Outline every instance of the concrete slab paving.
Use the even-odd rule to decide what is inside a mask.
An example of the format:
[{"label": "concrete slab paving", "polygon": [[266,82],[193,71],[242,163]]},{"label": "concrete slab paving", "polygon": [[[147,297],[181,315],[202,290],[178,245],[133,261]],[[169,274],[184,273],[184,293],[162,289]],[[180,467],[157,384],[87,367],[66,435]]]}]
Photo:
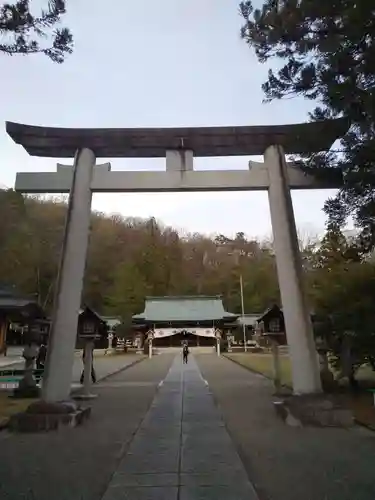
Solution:
[{"label": "concrete slab paving", "polygon": [[[0,432],[0,500],[101,500],[129,444],[133,442],[136,432],[148,411],[156,393],[158,385],[166,376],[175,356],[164,354],[138,364],[108,379],[105,384],[96,384],[95,391],[99,397],[89,403],[93,407],[91,419],[83,426],[72,429],[65,428],[57,432],[30,434],[11,434],[6,431]],[[161,498],[167,500],[169,495],[162,492]],[[137,498],[147,498],[140,492]]]},{"label": "concrete slab paving", "polygon": [[178,493],[178,487],[158,486],[146,487],[142,487],[124,488],[122,485],[110,488],[105,496],[106,500],[176,500]]},{"label": "concrete slab paving", "polygon": [[257,496],[253,487],[249,480],[240,458],[233,444],[207,385],[203,379],[194,358],[191,356],[187,365],[181,364],[181,357],[177,355],[149,410],[113,477],[102,500],[161,500],[229,500],[256,500]]},{"label": "concrete slab paving", "polygon": [[[374,458],[375,454],[375,434],[358,429],[349,430],[330,428],[297,428],[286,426],[276,414],[273,407],[273,387],[272,382],[222,357],[201,355],[195,357],[203,376],[207,381],[225,422],[229,433],[240,454],[248,475],[262,500],[375,500]],[[228,500],[238,498],[233,494],[228,496]]]}]

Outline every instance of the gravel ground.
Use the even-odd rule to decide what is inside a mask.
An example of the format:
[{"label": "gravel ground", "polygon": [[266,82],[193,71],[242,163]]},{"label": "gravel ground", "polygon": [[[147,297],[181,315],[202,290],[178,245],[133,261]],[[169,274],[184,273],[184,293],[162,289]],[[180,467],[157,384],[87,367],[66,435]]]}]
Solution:
[{"label": "gravel ground", "polygon": [[208,382],[211,390],[221,410],[229,431],[239,451],[250,478],[257,489],[261,500],[373,500],[375,496],[375,433],[358,428],[354,430],[319,428],[292,428],[285,425],[277,418],[272,405],[272,384],[265,378],[249,371],[224,358],[201,355],[196,358],[203,376]]},{"label": "gravel ground", "polygon": [[13,435],[5,431],[0,433],[0,499],[5,500],[79,500],[101,500],[111,478],[150,405],[157,389],[159,382],[165,378],[174,356],[166,354],[140,363],[131,368],[111,377],[95,387],[95,391],[100,397],[92,403],[93,412],[90,420],[82,427],[43,434],[24,435],[20,434]]}]

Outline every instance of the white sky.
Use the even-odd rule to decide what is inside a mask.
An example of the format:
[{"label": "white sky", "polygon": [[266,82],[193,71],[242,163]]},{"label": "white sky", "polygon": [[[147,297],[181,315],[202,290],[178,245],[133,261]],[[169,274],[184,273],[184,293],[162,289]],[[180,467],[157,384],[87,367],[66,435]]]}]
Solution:
[{"label": "white sky", "polygon": [[[239,36],[242,20],[238,13],[239,0],[106,0],[105,8],[102,0],[91,0],[89,8],[86,0],[67,2],[68,13],[62,22],[74,32],[75,51],[61,66],[42,56],[0,56],[0,90],[2,97],[0,112],[0,185],[13,186],[17,171],[53,171],[58,160],[30,157],[5,134],[5,120],[37,125],[76,127],[147,127],[252,125],[289,123],[305,121],[310,104],[296,99],[263,105],[261,86],[266,77],[268,67],[257,62],[255,56]],[[105,212],[117,212],[131,216],[153,216],[167,224],[190,232],[219,233],[231,235],[238,231],[254,236],[268,235],[271,231],[267,193],[210,193],[137,195],[99,194],[94,195],[93,208]],[[325,191],[292,193],[297,225],[303,233],[315,234],[324,230],[325,215],[321,210],[325,199],[334,193]],[[247,158],[195,159],[195,168],[246,168]],[[163,168],[160,160],[118,160],[111,160],[112,169],[144,169]]]}]

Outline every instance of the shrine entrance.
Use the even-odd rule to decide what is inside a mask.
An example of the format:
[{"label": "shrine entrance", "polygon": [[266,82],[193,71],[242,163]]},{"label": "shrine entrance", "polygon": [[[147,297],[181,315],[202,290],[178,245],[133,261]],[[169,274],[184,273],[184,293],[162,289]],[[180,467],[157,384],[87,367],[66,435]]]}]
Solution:
[{"label": "shrine entrance", "polygon": [[[51,402],[63,401],[69,397],[78,315],[82,290],[90,223],[92,192],[167,192],[268,190],[278,276],[292,367],[293,387],[295,394],[308,394],[321,392],[320,375],[311,322],[302,280],[302,271],[290,189],[319,189],[340,187],[316,181],[285,160],[285,154],[308,154],[328,150],[335,141],[346,133],[349,124],[344,120],[328,120],[317,122],[289,125],[151,129],[68,129],[31,126],[7,122],[6,129],[11,138],[31,155],[43,157],[74,158],[74,165],[57,165],[57,172],[17,173],[15,190],[25,193],[70,193],[61,264],[58,276],[56,298],[43,394],[43,400]],[[248,170],[194,171],[194,157],[221,156],[253,156],[264,155],[264,164],[250,161]],[[166,157],[166,171],[111,171],[110,164],[96,165],[96,158],[145,158]]]},{"label": "shrine entrance", "polygon": [[187,330],[177,330],[177,333],[172,334],[168,336],[163,336],[159,337],[156,330],[155,335],[153,342],[153,346],[157,348],[158,347],[180,347],[184,344],[186,344],[190,347],[205,347],[209,346],[216,347],[216,338],[213,336],[196,335],[198,334],[191,332]]}]

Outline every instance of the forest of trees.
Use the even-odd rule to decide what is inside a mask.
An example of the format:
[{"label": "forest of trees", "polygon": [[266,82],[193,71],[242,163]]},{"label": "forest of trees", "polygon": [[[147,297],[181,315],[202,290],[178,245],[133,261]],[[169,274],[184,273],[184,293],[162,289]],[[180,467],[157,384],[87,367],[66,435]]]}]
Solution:
[{"label": "forest of trees", "polygon": [[[245,313],[260,313],[273,304],[280,303],[275,257],[271,243],[248,240],[243,233],[237,233],[233,240],[222,234],[212,238],[198,234],[182,236],[172,228],[163,226],[154,219],[145,220],[93,213],[84,290],[82,301],[102,314],[121,316],[126,325],[134,314],[143,311],[145,295],[172,295],[195,294],[222,295],[227,309],[232,312],[241,313],[240,274],[243,276]],[[342,359],[344,347],[349,352],[354,365],[369,362],[375,369],[375,265],[371,257],[363,255],[355,239],[349,240],[338,230],[331,229],[322,239],[301,248],[303,265],[311,311],[317,319],[315,326],[316,332],[328,341],[331,353]],[[0,190],[0,282],[16,286],[19,291],[36,297],[47,312],[51,311],[65,219],[66,205],[59,199],[42,200],[34,197],[26,197],[11,190]]]},{"label": "forest of trees", "polygon": [[242,37],[255,54],[259,62],[268,65],[268,77],[262,86],[265,102],[302,96],[315,107],[308,117],[310,121],[338,118],[344,119],[349,127],[343,138],[329,150],[307,155],[301,159],[301,165],[307,172],[326,180],[340,179],[342,185],[334,198],[327,200],[324,207],[329,225],[343,228],[351,216],[360,232],[359,237],[362,248],[367,251],[375,247],[375,177],[374,173],[375,145],[375,13],[373,3],[366,0],[348,0],[322,1],[300,0],[263,0],[259,2],[245,0],[240,2],[240,13],[244,21],[241,32]]},{"label": "forest of trees", "polygon": [[[260,313],[275,303],[280,303],[275,258],[271,243],[248,240],[243,233],[237,233],[233,240],[222,234],[212,238],[198,234],[182,236],[172,228],[164,226],[153,219],[146,220],[93,213],[84,290],[83,301],[102,314],[119,315],[128,323],[132,315],[143,310],[145,295],[222,294],[227,310],[241,313],[240,276],[243,275],[245,313]],[[338,230],[331,229],[321,240],[302,247],[303,265],[311,310],[317,318],[316,331],[327,339],[333,352],[339,355],[343,345],[350,348],[356,360],[370,362],[375,368],[375,307],[375,266],[371,257],[363,255],[355,240],[349,240]],[[48,313],[52,306],[54,287],[64,226],[66,206],[60,199],[43,200],[33,197],[26,197],[11,190],[0,190],[0,282],[14,285],[23,293],[35,296]]]},{"label": "forest of trees", "polygon": [[[270,246],[256,241],[247,241],[243,233],[238,233],[233,241],[220,234],[215,240],[197,233],[182,237],[172,228],[164,226],[153,219],[146,220],[93,213],[83,300],[101,313],[118,314],[125,318],[142,310],[145,295],[222,294],[228,310],[240,312],[241,307],[239,277],[242,272],[245,286],[245,307],[247,312],[261,312],[272,302],[278,302],[279,296],[274,257]],[[64,226],[66,205],[58,199],[43,201],[34,197],[25,197],[11,190],[2,190],[0,194],[0,211],[2,215],[0,230],[0,281],[15,285],[22,292],[36,296],[40,304],[49,311],[52,305],[54,286]]]}]

